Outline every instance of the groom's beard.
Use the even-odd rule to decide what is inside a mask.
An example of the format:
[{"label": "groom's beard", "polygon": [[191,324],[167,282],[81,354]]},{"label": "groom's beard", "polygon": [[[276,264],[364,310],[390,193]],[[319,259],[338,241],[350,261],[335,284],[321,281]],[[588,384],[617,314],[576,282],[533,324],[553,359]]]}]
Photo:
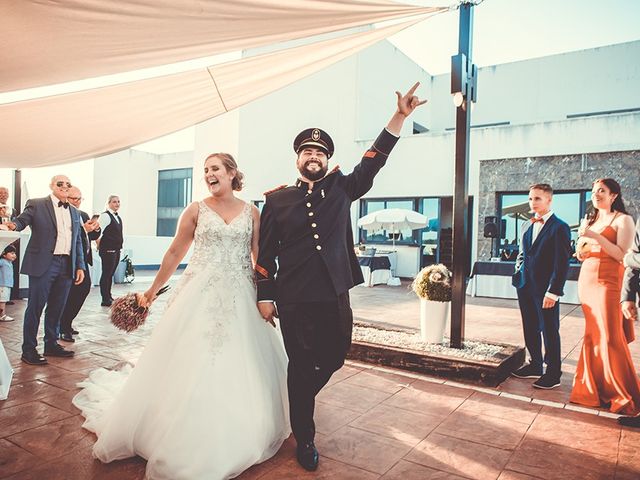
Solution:
[{"label": "groom's beard", "polygon": [[327,174],[328,166],[321,167],[319,170],[311,170],[307,168],[307,163],[299,168],[299,173],[305,178],[312,181],[316,181],[321,179]]}]

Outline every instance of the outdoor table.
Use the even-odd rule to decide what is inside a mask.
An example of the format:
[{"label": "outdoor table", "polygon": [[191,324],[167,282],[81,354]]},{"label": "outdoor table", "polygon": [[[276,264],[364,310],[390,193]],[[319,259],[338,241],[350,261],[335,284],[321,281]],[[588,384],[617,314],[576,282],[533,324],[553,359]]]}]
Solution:
[{"label": "outdoor table", "polygon": [[364,285],[371,287],[378,284],[386,284],[391,277],[391,263],[388,255],[377,255],[373,256],[357,256],[364,279]]},{"label": "outdoor table", "polygon": [[[515,270],[515,262],[511,261],[490,262],[484,261],[476,261],[472,269],[471,277],[467,287],[467,294],[473,296],[515,299],[517,298],[516,288],[511,285],[511,277]],[[566,283],[564,289],[564,294],[561,298],[561,303],[579,304],[577,283],[580,267],[579,265],[570,265]]]}]

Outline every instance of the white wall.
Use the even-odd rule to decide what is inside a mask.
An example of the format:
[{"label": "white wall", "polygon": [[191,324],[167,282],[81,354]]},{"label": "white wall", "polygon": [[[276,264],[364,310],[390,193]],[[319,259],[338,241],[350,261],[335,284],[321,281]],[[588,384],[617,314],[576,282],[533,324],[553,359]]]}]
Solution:
[{"label": "white wall", "polygon": [[93,201],[94,213],[105,211],[108,195],[120,195],[121,207],[119,212],[123,219],[125,235],[155,235],[157,220],[157,201],[158,171],[166,169],[189,168],[193,166],[193,152],[183,152],[158,155],[131,149],[99,158],[94,161],[94,178]]},{"label": "white wall", "polygon": [[[478,75],[478,101],[472,111],[472,125],[510,121],[512,125],[565,119],[567,115],[607,111],[640,107],[640,41],[626,43],[526,60],[481,68]],[[455,121],[450,92],[450,74],[434,76],[433,87],[433,102],[434,128],[441,130],[455,126]]]}]

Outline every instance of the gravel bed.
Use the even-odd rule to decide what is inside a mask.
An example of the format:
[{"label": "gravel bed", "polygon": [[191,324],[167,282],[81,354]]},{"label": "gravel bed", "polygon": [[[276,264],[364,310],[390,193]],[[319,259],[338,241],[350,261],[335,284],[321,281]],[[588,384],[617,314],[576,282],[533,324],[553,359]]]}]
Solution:
[{"label": "gravel bed", "polygon": [[503,350],[502,346],[484,343],[477,341],[466,340],[463,345],[462,349],[449,348],[446,336],[444,344],[431,344],[422,342],[420,336],[420,332],[415,332],[395,330],[388,330],[361,324],[354,324],[353,333],[353,340],[385,346],[397,347],[447,356],[474,360],[489,361],[495,358],[497,354]]}]

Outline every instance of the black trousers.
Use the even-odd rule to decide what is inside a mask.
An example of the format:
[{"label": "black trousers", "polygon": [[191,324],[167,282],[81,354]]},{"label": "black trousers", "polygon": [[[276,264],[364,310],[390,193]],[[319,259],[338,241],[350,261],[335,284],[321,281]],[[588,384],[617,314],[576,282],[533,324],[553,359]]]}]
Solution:
[{"label": "black trousers", "polygon": [[[518,300],[522,319],[525,344],[530,356],[531,365],[542,370],[543,362],[547,364],[546,373],[550,374],[559,379],[561,375],[561,344],[559,330],[560,323],[559,316],[559,301],[551,308],[543,310],[542,305],[544,295],[535,294],[525,287],[517,289]],[[542,341],[544,341],[544,358],[542,352]]]},{"label": "black trousers", "polygon": [[315,302],[278,305],[279,318],[285,346],[289,358],[288,373],[288,391],[290,407],[290,419],[293,433],[299,445],[313,440],[315,435],[315,425],[313,419],[316,395],[327,383],[334,372],[341,368],[351,344],[353,319],[348,293],[344,293],[333,302]]},{"label": "black trousers", "polygon": [[91,281],[89,269],[86,269],[84,279],[82,283],[78,285],[72,284],[60,321],[60,332],[64,334],[71,334],[72,330],[72,323],[78,314],[86,299],[91,289]]},{"label": "black trousers", "polygon": [[113,276],[120,260],[120,250],[113,251],[109,250],[110,251],[99,251],[99,254],[102,261],[102,269],[100,281],[100,290],[103,303],[108,303],[112,300],[111,291]]}]

